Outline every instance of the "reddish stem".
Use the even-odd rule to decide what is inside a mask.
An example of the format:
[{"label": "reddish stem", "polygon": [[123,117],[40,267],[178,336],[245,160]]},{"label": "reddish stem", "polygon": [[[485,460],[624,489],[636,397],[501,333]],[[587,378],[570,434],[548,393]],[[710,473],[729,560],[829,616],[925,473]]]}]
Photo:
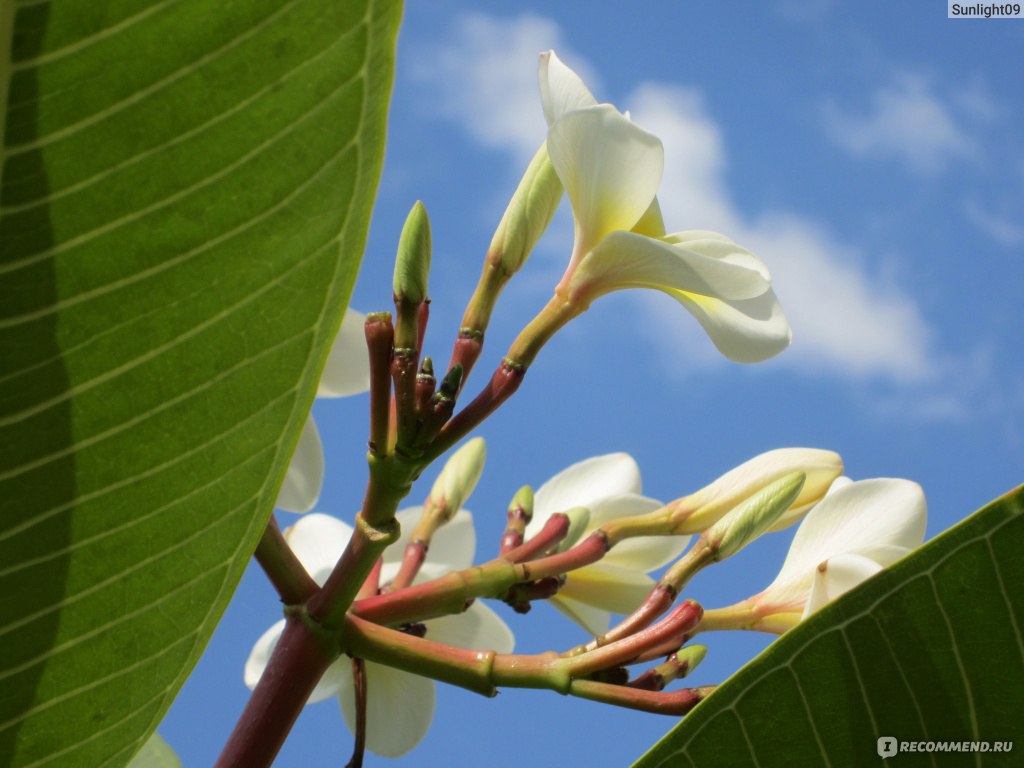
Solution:
[{"label": "reddish stem", "polygon": [[387,452],[390,415],[390,371],[392,359],[394,332],[390,316],[386,313],[374,313],[367,316],[364,327],[369,356],[370,378],[370,425],[369,448],[372,453],[382,455]]},{"label": "reddish stem", "polygon": [[512,563],[521,563],[532,559],[542,554],[558,544],[568,533],[570,522],[568,516],[561,513],[554,513],[545,523],[541,530],[526,542],[504,554],[504,559]]},{"label": "reddish stem", "polygon": [[442,454],[464,437],[492,413],[518,389],[525,375],[525,367],[504,362],[497,369],[489,382],[477,397],[443,427],[428,451],[428,458],[431,460]]},{"label": "reddish stem", "polygon": [[272,763],[300,712],[323,673],[335,658],[324,643],[319,641],[301,619],[293,615],[288,618],[280,639],[223,752],[216,763],[216,768],[268,768]]},{"label": "reddish stem", "polygon": [[414,580],[426,558],[428,546],[421,540],[409,541],[404,551],[402,562],[398,572],[390,584],[385,587],[385,592],[393,592],[408,587]]},{"label": "reddish stem", "polygon": [[569,693],[574,696],[590,700],[651,713],[674,716],[684,716],[711,692],[712,688],[691,688],[667,692],[640,689],[587,680],[573,680]]}]

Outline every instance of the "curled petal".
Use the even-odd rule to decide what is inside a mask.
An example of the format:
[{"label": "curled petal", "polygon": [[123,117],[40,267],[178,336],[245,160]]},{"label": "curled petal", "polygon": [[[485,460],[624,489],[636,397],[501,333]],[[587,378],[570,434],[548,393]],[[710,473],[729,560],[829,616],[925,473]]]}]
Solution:
[{"label": "curled petal", "polygon": [[368,391],[370,381],[369,362],[364,333],[365,315],[351,309],[347,309],[337,335],[332,345],[318,386],[317,397],[331,398],[353,395]]},{"label": "curled petal", "polygon": [[567,511],[576,507],[588,507],[608,497],[626,494],[639,494],[641,490],[641,480],[639,468],[631,456],[624,453],[615,453],[590,458],[572,465],[559,473],[543,484],[534,494],[534,517],[526,531],[527,538],[538,533],[553,513]]},{"label": "curled petal", "polygon": [[313,418],[310,414],[307,418],[278,495],[275,506],[286,511],[304,513],[312,509],[318,500],[323,481],[324,463],[321,441]]},{"label": "curled petal", "polygon": [[[368,750],[385,757],[398,757],[410,751],[425,736],[432,720],[435,704],[435,686],[433,680],[371,662],[366,662],[367,701],[366,742]],[[349,673],[338,692],[344,719],[354,733],[356,717],[353,679]]]},{"label": "curled petal", "polygon": [[597,105],[597,101],[578,75],[563,63],[552,50],[541,54],[539,58],[539,81],[544,114],[549,126],[570,110]]},{"label": "curled petal", "polygon": [[635,287],[653,288],[673,295],[678,292],[726,300],[754,299],[769,290],[769,281],[760,270],[751,268],[747,263],[758,259],[730,241],[708,238],[680,244],[674,244],[629,232],[615,232],[610,234],[581,260],[569,283],[570,298],[591,301],[598,296],[617,290]]},{"label": "curled petal", "polygon": [[[245,663],[244,670],[244,681],[247,687],[254,689],[265,670],[272,654],[282,634],[286,621],[283,619],[277,622],[258,639]],[[307,703],[314,703],[327,699],[337,693],[349,658],[343,657],[332,664],[325,672],[307,700]]]},{"label": "curled petal", "polygon": [[869,558],[854,554],[841,554],[819,564],[814,573],[814,579],[803,617],[806,617],[882,570],[882,565]]},{"label": "curled petal", "polygon": [[284,537],[302,564],[318,584],[323,584],[347,545],[353,533],[352,527],[339,519],[320,513],[313,513],[303,517],[294,525],[285,530]]},{"label": "curled petal", "polygon": [[643,602],[654,585],[654,581],[644,573],[633,569],[620,567],[600,562],[569,573],[565,584],[559,592],[560,596],[573,599],[601,609],[621,614],[631,613]]},{"label": "curled petal", "polygon": [[795,535],[787,557],[776,581],[782,582],[795,578],[809,578],[820,563],[841,554],[853,552],[885,564],[891,563],[892,547],[912,549],[923,543],[926,522],[926,502],[920,486],[911,481],[900,479],[872,479],[845,485],[829,495],[810,511]]},{"label": "curled petal", "polygon": [[610,612],[596,608],[579,601],[559,595],[550,599],[551,605],[568,618],[582,627],[593,636],[601,635],[608,631],[610,624]]},{"label": "curled petal", "polygon": [[664,157],[661,140],[637,126],[608,104],[568,112],[550,127],[547,140],[549,156],[571,202],[576,230],[573,257],[569,270],[606,235],[617,230],[630,230],[648,211],[662,177]]},{"label": "curled petal", "polygon": [[514,648],[514,635],[504,621],[490,608],[478,599],[464,613],[446,616],[431,620],[426,623],[428,639],[471,650],[487,651],[491,650],[501,653],[511,653]]},{"label": "curled petal", "polygon": [[696,318],[718,350],[727,358],[739,363],[755,363],[770,359],[788,347],[791,340],[790,327],[773,291],[769,290],[754,299],[726,301],[679,292],[671,295]]}]

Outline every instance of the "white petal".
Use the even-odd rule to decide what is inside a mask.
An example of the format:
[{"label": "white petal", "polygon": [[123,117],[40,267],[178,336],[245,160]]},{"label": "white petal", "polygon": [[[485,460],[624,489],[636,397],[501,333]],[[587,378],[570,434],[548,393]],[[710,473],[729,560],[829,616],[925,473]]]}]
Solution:
[{"label": "white petal", "polygon": [[770,280],[771,276],[767,267],[762,260],[752,253],[738,245],[728,237],[720,233],[706,230],[690,230],[668,234],[663,239],[667,242],[677,244],[711,257],[718,258],[731,264],[759,272],[766,280]]},{"label": "white petal", "polygon": [[[367,749],[383,757],[398,757],[408,752],[423,738],[430,726],[435,706],[435,686],[432,680],[368,661],[366,665],[367,691]],[[353,682],[350,675],[338,692],[344,719],[354,733],[356,720]]]},{"label": "white petal", "polygon": [[718,350],[729,359],[742,363],[754,363],[770,359],[788,347],[791,340],[790,327],[773,291],[769,290],[757,298],[729,302],[681,293],[673,294],[674,298],[686,308],[700,323]]},{"label": "white petal", "polygon": [[[473,563],[476,540],[472,516],[469,511],[462,509],[457,512],[450,521],[435,533],[416,581],[418,582],[470,567]],[[397,574],[405,549],[422,513],[422,506],[417,506],[401,510],[395,515],[401,526],[401,534],[398,540],[386,550],[381,575],[382,582],[387,582]]]},{"label": "white petal", "polygon": [[332,345],[322,373],[317,392],[317,397],[343,397],[368,391],[370,383],[369,364],[364,332],[365,315],[351,309],[347,309],[337,335]]},{"label": "white petal", "polygon": [[511,653],[514,648],[514,635],[504,621],[489,607],[480,600],[476,600],[464,613],[441,617],[426,622],[427,632],[427,639],[466,649],[484,651],[492,650],[501,653]]},{"label": "white petal", "polygon": [[285,530],[284,537],[300,561],[317,583],[322,585],[331,571],[347,545],[353,533],[352,527],[339,519],[320,513],[314,513],[305,516],[292,526]]},{"label": "white petal", "polygon": [[655,197],[646,211],[631,229],[631,232],[653,238],[662,238],[666,233],[663,217],[657,197]]},{"label": "white petal", "polygon": [[549,156],[570,200],[576,224],[576,237],[573,260],[577,261],[611,231],[630,230],[648,210],[657,190],[663,171],[663,149],[660,140],[633,124],[611,106],[599,105],[567,113],[550,127],[547,140]]},{"label": "white petal", "polygon": [[731,242],[712,239],[697,240],[683,245],[672,244],[630,232],[616,232],[608,235],[588,254],[581,260],[569,283],[570,296],[584,296],[587,301],[615,290],[637,287],[658,289],[673,295],[678,292],[726,300],[753,299],[768,290],[769,282],[760,271],[730,261],[729,257],[741,252],[752,258],[753,256]]},{"label": "white petal", "polygon": [[568,576],[565,584],[559,592],[560,596],[572,599],[609,611],[622,614],[629,614],[642,603],[654,585],[654,581],[644,573],[633,569],[609,565],[600,562],[571,572]]},{"label": "white petal", "polygon": [[582,627],[593,636],[598,636],[608,631],[610,624],[610,613],[569,598],[557,596],[549,601],[554,607],[570,619]]},{"label": "white petal", "polygon": [[324,471],[324,461],[321,441],[313,418],[310,414],[306,420],[274,506],[284,510],[297,513],[307,513],[316,504],[322,487]]},{"label": "white petal", "polygon": [[596,105],[597,101],[578,75],[563,63],[552,50],[541,54],[539,58],[539,79],[544,115],[549,126],[566,113],[574,109]]},{"label": "white petal", "polygon": [[[258,639],[245,663],[244,672],[244,682],[251,690],[255,687],[266,668],[272,653],[280,639],[286,623],[283,619],[277,622]],[[340,675],[345,672],[341,662],[349,662],[346,656],[330,665],[305,703],[316,703],[332,696],[338,692],[340,681]]]},{"label": "white petal", "polygon": [[849,554],[840,554],[822,563],[815,569],[812,587],[803,616],[805,618],[809,615],[874,575],[883,567],[871,559],[859,555]]},{"label": "white petal", "polygon": [[608,497],[626,494],[639,494],[641,490],[640,470],[632,457],[624,453],[615,453],[590,458],[572,465],[559,473],[543,484],[534,494],[534,517],[526,531],[527,538],[536,534],[553,514],[570,510],[575,507],[589,507]]},{"label": "white petal", "polygon": [[810,511],[798,529],[777,580],[781,582],[795,576],[812,573],[819,563],[844,553],[854,552],[869,557],[874,549],[883,555],[893,546],[911,549],[923,543],[926,522],[926,503],[920,486],[906,479],[874,479],[856,482],[839,488]]}]

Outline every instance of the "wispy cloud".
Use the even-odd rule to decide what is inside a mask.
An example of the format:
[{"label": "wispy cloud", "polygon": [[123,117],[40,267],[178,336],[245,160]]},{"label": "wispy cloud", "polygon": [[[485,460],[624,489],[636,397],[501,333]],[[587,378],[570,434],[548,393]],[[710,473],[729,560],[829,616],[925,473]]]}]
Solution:
[{"label": "wispy cloud", "polygon": [[875,91],[866,110],[851,109],[830,101],[823,106],[823,118],[827,133],[838,146],[857,156],[871,156],[902,161],[915,171],[931,173],[943,170],[953,159],[977,157],[978,149],[961,114],[967,109],[980,118],[983,110],[991,110],[993,105],[980,90],[965,90],[959,94],[959,111],[937,95],[923,77],[904,73],[896,78],[894,83]]},{"label": "wispy cloud", "polygon": [[[896,382],[925,379],[934,372],[930,330],[915,303],[894,281],[869,268],[855,244],[842,243],[822,225],[794,211],[747,212],[738,207],[726,181],[727,154],[721,129],[709,114],[699,89],[645,82],[619,106],[630,109],[634,120],[663,139],[667,161],[659,196],[669,230],[701,228],[721,230],[761,255],[772,270],[776,288],[794,330],[794,347],[782,355],[778,364],[813,373],[830,372],[861,378],[882,378]],[[519,161],[531,155],[544,135],[535,74],[536,52],[552,46],[565,51],[560,30],[554,22],[533,15],[501,20],[478,14],[463,18],[453,37],[440,46],[433,65],[419,74],[440,91],[442,111],[483,145],[509,150]],[[689,363],[720,360],[694,323],[692,332],[682,331],[677,343],[687,345]],[[565,58],[583,73],[600,98],[601,88],[586,62],[568,52]],[[666,311],[665,297],[646,295],[645,303],[656,315]]]}]

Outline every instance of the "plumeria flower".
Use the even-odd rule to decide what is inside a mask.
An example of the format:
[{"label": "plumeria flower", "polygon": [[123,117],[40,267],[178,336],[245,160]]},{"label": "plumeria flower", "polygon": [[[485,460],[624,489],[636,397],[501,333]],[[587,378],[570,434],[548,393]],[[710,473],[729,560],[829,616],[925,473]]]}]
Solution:
[{"label": "plumeria flower", "polygon": [[754,618],[751,628],[780,633],[786,631],[817,610],[909,553],[923,542],[926,524],[926,503],[922,489],[914,482],[901,479],[874,479],[855,482],[840,477],[834,484],[828,495],[808,513],[796,533],[780,573],[768,588],[741,604]]},{"label": "plumeria flower", "polygon": [[[425,735],[433,716],[435,697],[434,682],[426,678],[367,661],[365,666],[367,683],[367,748],[382,756],[397,757],[411,750]],[[301,562],[318,584],[323,584],[352,535],[353,529],[341,520],[319,513],[304,516],[284,533],[285,537]],[[497,615],[479,600],[462,614],[442,617],[425,622],[427,638],[463,648],[511,653],[515,641],[510,630]],[[419,578],[424,580],[469,567],[472,563],[475,547],[475,534],[470,512],[459,510],[448,524],[437,532],[431,542],[428,559],[421,569]],[[350,658],[342,656],[329,667],[307,700],[307,704],[338,696],[346,723],[354,733],[356,718],[354,686]],[[244,678],[247,687],[255,688],[286,625],[281,619],[258,639],[245,665]],[[390,580],[397,572],[409,536],[406,532],[398,541],[386,550],[381,575],[382,581]],[[396,516],[404,531],[412,531],[422,510],[415,507],[398,512]]]},{"label": "plumeria flower", "polygon": [[[363,331],[365,315],[348,308],[329,353],[317,390],[317,398],[333,398],[359,394],[369,389],[369,366]],[[323,484],[324,464],[322,445],[312,414],[307,418],[281,487],[275,506],[286,511],[301,513],[310,511],[317,502]]]},{"label": "plumeria flower", "polygon": [[[596,637],[608,630],[611,613],[629,614],[641,604],[655,583],[648,573],[678,558],[690,539],[686,536],[648,536],[628,539],[615,546],[598,562],[569,572],[562,588],[549,602]],[[662,507],[662,502],[641,495],[641,476],[635,461],[624,452],[590,458],[570,466],[543,484],[534,495],[534,517],[525,532],[527,538],[538,533],[552,514],[585,507],[589,514],[584,525],[572,531],[572,541],[563,542],[563,547],[583,538],[606,522],[619,518],[643,514]]]},{"label": "plumeria flower", "polygon": [[666,234],[656,195],[665,163],[661,141],[635,124],[610,104],[599,104],[576,73],[563,64],[552,51],[541,55],[539,76],[543,107],[548,124],[547,149],[553,166],[568,195],[574,215],[575,237],[570,263],[555,291],[569,303],[586,308],[597,297],[620,289],[636,287],[653,288],[670,295],[694,315],[721,353],[737,362],[756,362],[775,356],[790,343],[790,328],[771,288],[769,272],[761,260],[720,233],[696,230]]}]

